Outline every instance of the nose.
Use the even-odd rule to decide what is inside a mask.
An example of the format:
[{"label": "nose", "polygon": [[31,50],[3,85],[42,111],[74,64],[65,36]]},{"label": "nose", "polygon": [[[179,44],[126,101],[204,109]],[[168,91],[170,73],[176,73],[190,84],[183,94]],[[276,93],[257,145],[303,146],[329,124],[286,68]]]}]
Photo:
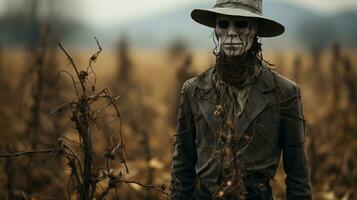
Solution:
[{"label": "nose", "polygon": [[230,25],[228,28],[227,32],[228,36],[230,36],[234,37],[238,35],[238,34],[233,24],[231,22]]}]

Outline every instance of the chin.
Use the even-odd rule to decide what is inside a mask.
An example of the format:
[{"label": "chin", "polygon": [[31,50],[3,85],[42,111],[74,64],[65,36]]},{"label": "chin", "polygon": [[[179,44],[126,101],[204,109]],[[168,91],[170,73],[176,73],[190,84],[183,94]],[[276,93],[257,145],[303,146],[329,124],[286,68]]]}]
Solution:
[{"label": "chin", "polygon": [[242,50],[240,49],[236,50],[226,50],[224,51],[226,55],[227,56],[231,57],[240,56],[241,54],[242,53],[238,53]]}]

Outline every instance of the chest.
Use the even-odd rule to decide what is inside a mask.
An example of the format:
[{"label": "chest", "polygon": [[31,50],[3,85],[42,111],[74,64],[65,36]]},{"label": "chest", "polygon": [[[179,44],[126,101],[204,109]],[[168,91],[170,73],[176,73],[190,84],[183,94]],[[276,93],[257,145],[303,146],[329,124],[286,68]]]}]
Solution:
[{"label": "chest", "polygon": [[[251,143],[257,146],[268,145],[270,148],[275,149],[279,142],[280,109],[279,102],[279,98],[272,92],[260,96],[255,94],[249,99],[240,116],[234,121],[226,121],[221,115],[222,110],[221,105],[217,104],[217,101],[205,101],[199,100],[193,101],[192,109],[193,119],[195,125],[196,139],[196,144],[199,146],[208,146],[213,147],[217,146],[218,139],[222,131],[224,131],[223,127],[229,123],[234,129],[235,136],[242,139],[247,138],[251,138]],[[259,98],[261,99],[252,99],[253,97]]]}]

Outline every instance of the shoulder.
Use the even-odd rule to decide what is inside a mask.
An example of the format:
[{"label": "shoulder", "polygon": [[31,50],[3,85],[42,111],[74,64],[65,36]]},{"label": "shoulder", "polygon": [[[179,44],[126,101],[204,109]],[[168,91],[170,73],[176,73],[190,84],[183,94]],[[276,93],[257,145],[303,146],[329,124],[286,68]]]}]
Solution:
[{"label": "shoulder", "polygon": [[275,82],[275,86],[280,94],[281,94],[286,97],[291,97],[296,95],[297,94],[301,95],[300,94],[300,86],[295,82],[280,74],[274,71],[271,72]]},{"label": "shoulder", "polygon": [[197,82],[198,76],[194,76],[196,77],[193,77],[189,79],[188,79],[183,83],[182,88],[182,93],[190,93],[188,92],[194,90],[195,83]]},{"label": "shoulder", "polygon": [[191,90],[191,91],[195,89],[197,87],[202,88],[209,87],[211,83],[210,76],[212,76],[212,68],[213,67],[209,68],[200,74],[189,79],[184,82],[182,88],[184,91]]},{"label": "shoulder", "polygon": [[194,76],[194,77],[188,79],[184,82],[182,87],[185,89],[185,88],[189,89],[193,87],[195,84],[196,83],[197,83],[198,76]]}]

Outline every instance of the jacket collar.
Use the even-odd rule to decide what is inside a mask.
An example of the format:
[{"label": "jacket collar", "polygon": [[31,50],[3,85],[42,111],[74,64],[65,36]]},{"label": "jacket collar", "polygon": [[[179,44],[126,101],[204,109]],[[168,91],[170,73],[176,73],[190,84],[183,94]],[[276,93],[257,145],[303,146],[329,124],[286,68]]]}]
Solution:
[{"label": "jacket collar", "polygon": [[[269,103],[269,99],[266,95],[267,92],[274,90],[274,79],[272,74],[271,69],[264,65],[262,65],[262,70],[253,84],[250,95],[249,95],[247,104],[246,104],[242,114],[238,120],[234,122],[235,129],[238,135],[242,137],[249,125],[264,109]],[[217,94],[213,85],[212,79],[213,75],[213,68],[210,68],[199,77],[195,84],[198,89],[201,90],[201,95],[197,100],[199,107],[211,130],[215,133],[219,132],[220,123],[219,118],[216,116],[214,114],[218,107],[217,102]]]},{"label": "jacket collar", "polygon": [[[270,91],[274,89],[274,83],[272,74],[271,69],[264,64],[260,67],[262,67],[262,69],[255,83],[256,84],[258,85],[257,89],[258,89],[262,92],[266,92]],[[213,76],[213,68],[214,67],[210,68],[206,71],[200,76],[195,84],[197,88],[207,91],[213,89],[214,89],[212,80]]]}]

